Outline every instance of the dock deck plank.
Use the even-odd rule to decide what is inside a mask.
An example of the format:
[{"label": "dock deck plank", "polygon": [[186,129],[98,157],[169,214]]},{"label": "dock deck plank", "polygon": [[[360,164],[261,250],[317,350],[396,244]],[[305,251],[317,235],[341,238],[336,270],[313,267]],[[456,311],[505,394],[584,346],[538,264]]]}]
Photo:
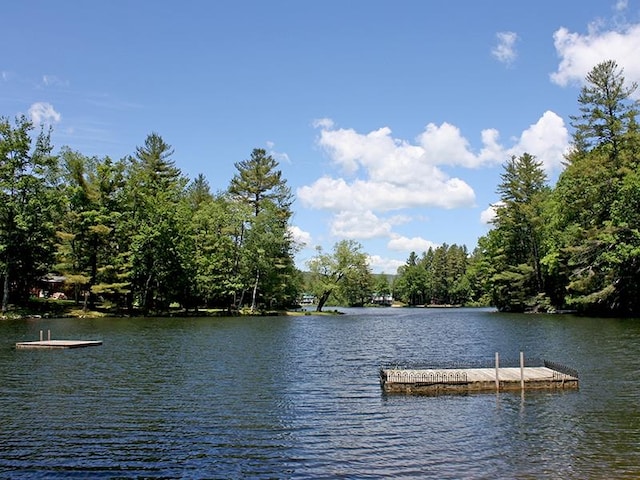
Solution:
[{"label": "dock deck plank", "polygon": [[[381,386],[386,391],[405,391],[409,392],[418,391],[440,390],[445,388],[465,391],[478,390],[496,390],[496,368],[487,368],[433,369],[402,369],[394,368],[381,370]],[[578,388],[578,378],[546,367],[500,367],[498,371],[498,381],[500,389],[520,389],[524,380],[524,388]]]},{"label": "dock deck plank", "polygon": [[102,345],[102,341],[90,340],[92,341],[82,340],[40,340],[42,341],[19,342],[16,343],[16,349],[61,349],[78,348]]}]

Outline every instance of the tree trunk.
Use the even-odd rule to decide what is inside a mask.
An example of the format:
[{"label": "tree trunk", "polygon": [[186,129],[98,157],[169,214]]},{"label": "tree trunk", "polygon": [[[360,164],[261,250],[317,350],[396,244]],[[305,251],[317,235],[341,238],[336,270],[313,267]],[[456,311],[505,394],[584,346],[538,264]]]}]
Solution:
[{"label": "tree trunk", "polygon": [[144,289],[143,294],[142,304],[144,313],[147,314],[150,310],[151,298],[150,291],[151,287],[150,286],[153,278],[153,274],[150,274],[147,278]]},{"label": "tree trunk", "polygon": [[83,312],[86,313],[88,309],[88,304],[89,292],[86,290],[85,289],[83,293],[84,295],[83,308]]},{"label": "tree trunk", "polygon": [[255,313],[256,307],[256,301],[258,288],[259,280],[259,270],[256,271],[256,276],[252,294],[252,298],[251,311]]},{"label": "tree trunk", "polygon": [[324,305],[328,299],[331,294],[332,290],[328,290],[328,291],[323,292],[318,301],[317,307],[316,308],[316,312],[321,312]]},{"label": "tree trunk", "polygon": [[4,273],[3,286],[2,309],[2,313],[6,313],[8,309],[9,291],[9,277],[8,266]]}]

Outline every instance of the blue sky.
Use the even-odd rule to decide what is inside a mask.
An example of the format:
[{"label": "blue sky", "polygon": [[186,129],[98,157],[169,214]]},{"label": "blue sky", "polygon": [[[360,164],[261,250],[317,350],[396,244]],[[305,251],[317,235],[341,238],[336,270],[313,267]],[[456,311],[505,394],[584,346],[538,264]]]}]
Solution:
[{"label": "blue sky", "polygon": [[364,245],[374,272],[394,273],[413,250],[419,253],[443,243],[475,247],[478,238],[486,233],[504,161],[528,151],[543,162],[551,183],[557,178],[571,137],[570,116],[578,113],[577,99],[583,78],[593,66],[604,59],[616,59],[628,81],[640,81],[640,1],[591,1],[577,0],[522,2],[510,0],[426,1],[330,0],[322,1],[111,1],[100,2],[24,0],[3,5],[0,65],[0,115],[11,118],[25,113],[37,124],[52,125],[55,149],[65,146],[88,155],[118,159],[134,153],[150,132],[157,132],[174,148],[174,162],[190,179],[203,172],[214,191],[225,190],[236,170],[233,163],[247,159],[254,148],[265,148],[278,162],[296,198],[292,226],[295,237],[304,245],[297,257],[301,269],[319,245],[329,251],[338,240],[353,239]]}]

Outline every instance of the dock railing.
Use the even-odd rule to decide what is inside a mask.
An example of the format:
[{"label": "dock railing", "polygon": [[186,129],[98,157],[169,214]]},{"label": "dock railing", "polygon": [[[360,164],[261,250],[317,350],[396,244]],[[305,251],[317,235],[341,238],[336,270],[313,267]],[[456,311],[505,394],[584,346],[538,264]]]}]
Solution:
[{"label": "dock railing", "polygon": [[448,383],[448,384],[467,383],[467,373],[463,371],[426,371],[396,370],[387,370],[385,380],[394,383],[401,383],[422,384],[426,385]]},{"label": "dock railing", "polygon": [[[532,373],[538,367],[544,367],[552,371],[550,387],[560,382],[564,389],[566,382],[577,387],[578,374],[576,370],[555,362],[544,360],[526,358],[521,351],[517,363],[507,359],[501,359],[499,353],[496,351],[494,361],[490,368],[496,372],[492,375],[487,377],[487,371],[481,372],[489,367],[485,362],[483,366],[469,366],[470,362],[466,364],[466,368],[434,367],[400,365],[397,362],[395,366],[380,369],[381,386],[396,384],[401,388],[423,387],[430,388],[435,385],[448,384],[459,386],[472,383],[476,385],[485,383],[489,381],[495,384],[495,390],[499,391],[504,388],[513,388],[515,382],[519,382],[520,389],[524,390],[527,384],[538,387],[548,381],[549,377],[539,371]],[[514,371],[519,365],[519,375],[514,379]]]},{"label": "dock railing", "polygon": [[578,371],[565,365],[555,362],[544,360],[544,366],[561,374],[567,375],[575,378],[579,378]]}]

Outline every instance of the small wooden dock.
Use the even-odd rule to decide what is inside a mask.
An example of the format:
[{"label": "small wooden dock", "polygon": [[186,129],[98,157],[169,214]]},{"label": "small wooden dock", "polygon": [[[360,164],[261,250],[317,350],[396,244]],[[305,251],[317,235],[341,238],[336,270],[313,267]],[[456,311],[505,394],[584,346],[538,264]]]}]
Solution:
[{"label": "small wooden dock", "polygon": [[532,367],[524,366],[524,359],[521,352],[520,367],[499,367],[499,354],[496,354],[496,366],[488,368],[474,368],[446,369],[428,368],[423,369],[381,368],[380,373],[380,381],[383,391],[390,393],[400,393],[436,395],[447,393],[459,393],[526,390],[534,389],[543,390],[577,389],[579,385],[578,373],[567,367],[551,362],[546,362],[541,366]]},{"label": "small wooden dock", "polygon": [[50,331],[48,331],[48,337],[45,341],[43,338],[43,331],[40,331],[40,341],[21,342],[17,342],[15,346],[18,349],[62,349],[79,348],[102,345],[102,341],[92,340],[52,340]]}]

